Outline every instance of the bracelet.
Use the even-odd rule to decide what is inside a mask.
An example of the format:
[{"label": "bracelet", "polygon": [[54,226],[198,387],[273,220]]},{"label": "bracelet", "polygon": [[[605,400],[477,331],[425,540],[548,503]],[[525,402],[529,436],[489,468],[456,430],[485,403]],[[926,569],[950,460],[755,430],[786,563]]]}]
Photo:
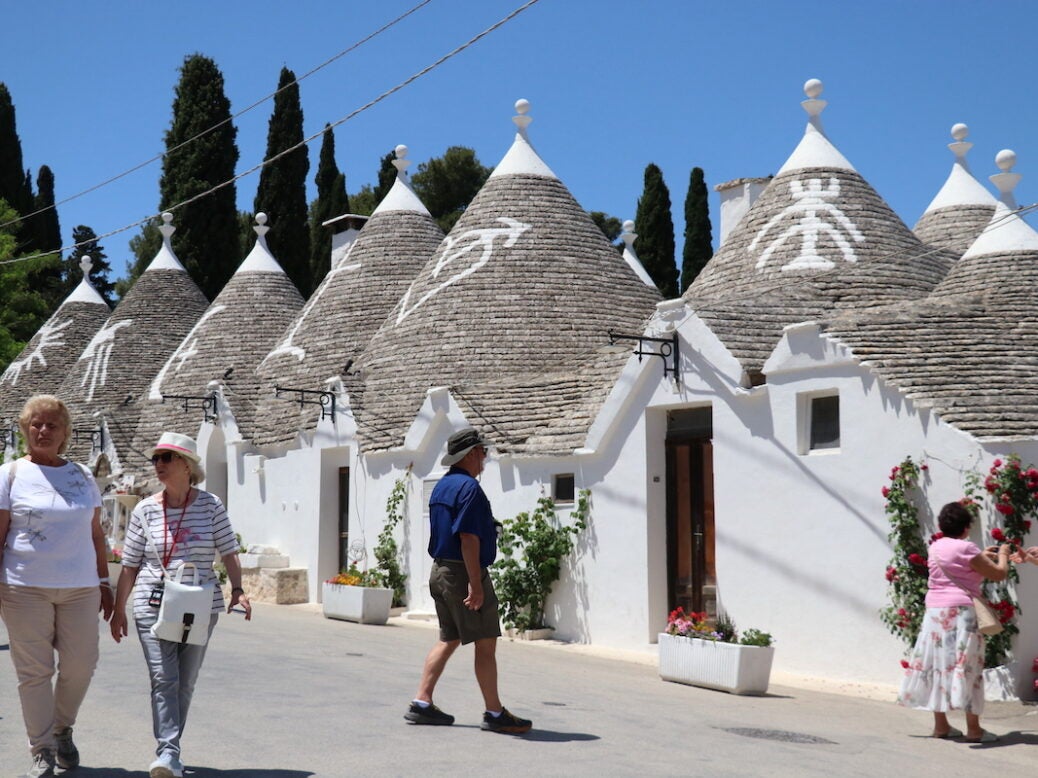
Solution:
[{"label": "bracelet", "polygon": [[245,590],[243,588],[239,587],[233,587],[231,590],[231,594],[235,594],[233,593],[238,592],[245,594]]},{"label": "bracelet", "polygon": [[99,584],[110,584],[110,577],[105,576],[107,577],[99,577]]}]

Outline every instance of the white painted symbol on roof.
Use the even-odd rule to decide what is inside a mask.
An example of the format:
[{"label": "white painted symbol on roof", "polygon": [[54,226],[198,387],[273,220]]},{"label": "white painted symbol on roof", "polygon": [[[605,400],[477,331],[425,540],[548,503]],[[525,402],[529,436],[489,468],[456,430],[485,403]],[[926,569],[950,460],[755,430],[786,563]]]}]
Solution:
[{"label": "white painted symbol on roof", "polygon": [[198,354],[198,339],[197,334],[204,323],[214,315],[226,309],[226,305],[211,305],[193,327],[164,365],[152,383],[149,392],[148,400],[157,401],[162,400],[161,387],[171,367],[176,363],[174,373],[178,373],[189,359]]},{"label": "white painted symbol on roof", "polygon": [[31,372],[34,362],[39,362],[40,366],[45,368],[47,364],[44,350],[51,347],[64,345],[64,335],[62,331],[73,322],[71,318],[59,323],[52,324],[48,322],[43,325],[39,331],[39,339],[33,350],[23,358],[12,362],[0,377],[0,385],[9,380],[12,386],[16,386],[22,372]]},{"label": "white painted symbol on roof", "polygon": [[333,267],[308,301],[282,341],[261,361],[261,366],[271,359],[282,354],[294,356],[301,362],[306,356],[305,347],[294,345],[294,338],[322,297],[332,286],[332,280],[341,273],[360,269],[361,262],[347,264],[348,259],[358,241],[353,241],[339,263]]},{"label": "white painted symbol on roof", "polygon": [[116,332],[120,329],[131,325],[134,320],[130,319],[117,322],[110,325],[106,323],[95,335],[82,354],[80,358],[88,360],[88,364],[80,385],[85,387],[89,384],[86,397],[87,402],[92,401],[95,389],[106,384],[108,363],[114,344]]},{"label": "white painted symbol on roof", "polygon": [[774,251],[799,233],[802,241],[801,251],[797,257],[783,266],[780,270],[828,270],[835,266],[835,262],[819,253],[818,242],[823,234],[828,235],[839,249],[845,261],[855,263],[857,259],[853,246],[849,243],[844,233],[856,242],[862,242],[865,238],[847,216],[831,202],[840,195],[840,184],[836,178],[829,178],[829,188],[823,189],[821,179],[813,178],[805,182],[793,181],[790,185],[790,193],[794,202],[768,221],[748,247],[753,252],[772,227],[787,216],[792,216],[798,220],[774,239],[760,255],[755,268],[763,270]]},{"label": "white painted symbol on roof", "polygon": [[[508,248],[514,246],[520,236],[533,226],[507,217],[500,217],[496,220],[508,226],[501,228],[487,228],[466,231],[456,238],[446,237],[443,250],[432,271],[430,281],[436,279],[446,267],[478,248],[482,251],[473,263],[460,269],[441,283],[424,292],[414,305],[409,307],[410,298],[418,283],[409,288],[402,300],[396,323],[400,324],[408,315],[441,290],[478,270],[491,259],[495,238],[504,237],[503,247]],[[461,243],[465,244],[460,248],[455,248]]]}]

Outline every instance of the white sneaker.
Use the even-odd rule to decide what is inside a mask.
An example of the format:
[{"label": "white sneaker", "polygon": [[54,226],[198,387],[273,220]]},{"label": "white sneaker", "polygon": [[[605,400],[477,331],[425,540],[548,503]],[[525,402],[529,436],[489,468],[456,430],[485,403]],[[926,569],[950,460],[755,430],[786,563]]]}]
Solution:
[{"label": "white sneaker", "polygon": [[184,772],[183,766],[177,758],[164,754],[149,765],[149,778],[183,778]]},{"label": "white sneaker", "polygon": [[50,778],[55,775],[56,760],[54,752],[50,748],[45,748],[34,755],[32,764],[28,772],[23,775],[22,778]]}]

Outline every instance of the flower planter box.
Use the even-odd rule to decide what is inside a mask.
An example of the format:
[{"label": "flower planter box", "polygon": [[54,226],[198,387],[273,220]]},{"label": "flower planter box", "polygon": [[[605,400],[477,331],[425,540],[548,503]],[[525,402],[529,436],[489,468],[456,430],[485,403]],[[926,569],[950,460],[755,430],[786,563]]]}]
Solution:
[{"label": "flower planter box", "polygon": [[393,596],[393,589],[353,586],[323,583],[323,613],[326,618],[339,619],[365,624],[385,624],[388,619]]},{"label": "flower planter box", "polygon": [[774,651],[774,647],[751,646],[688,638],[662,633],[658,637],[659,660],[659,674],[664,680],[731,692],[735,694],[761,695],[767,692]]},{"label": "flower planter box", "polygon": [[553,638],[554,632],[554,628],[550,627],[545,627],[541,628],[529,629],[520,631],[506,627],[503,631],[506,637],[513,640],[549,640]]}]

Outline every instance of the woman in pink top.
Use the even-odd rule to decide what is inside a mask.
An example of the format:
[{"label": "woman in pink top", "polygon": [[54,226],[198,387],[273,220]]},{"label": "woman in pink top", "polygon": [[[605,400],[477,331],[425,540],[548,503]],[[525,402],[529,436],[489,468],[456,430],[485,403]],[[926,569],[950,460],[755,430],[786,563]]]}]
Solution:
[{"label": "woman in pink top", "polygon": [[943,739],[963,736],[962,732],[950,726],[947,716],[949,710],[964,710],[967,724],[966,740],[970,742],[995,742],[998,736],[981,729],[980,718],[984,704],[984,640],[978,629],[972,596],[981,596],[981,585],[985,579],[999,582],[1008,576],[1009,545],[993,546],[983,551],[968,539],[973,515],[957,501],[943,506],[938,518],[938,524],[943,536],[930,546],[928,563],[929,573],[925,616],[902,682],[898,699],[899,704],[932,712],[934,719],[933,737]]}]

